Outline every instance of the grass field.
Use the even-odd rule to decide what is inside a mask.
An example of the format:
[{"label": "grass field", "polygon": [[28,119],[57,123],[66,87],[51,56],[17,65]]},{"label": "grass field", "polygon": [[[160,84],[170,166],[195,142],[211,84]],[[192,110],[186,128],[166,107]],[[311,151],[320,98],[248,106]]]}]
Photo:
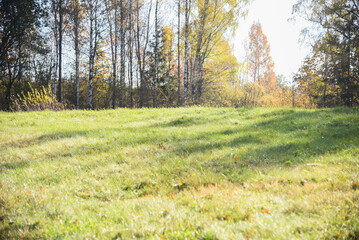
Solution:
[{"label": "grass field", "polygon": [[291,109],[244,109],[181,108],[177,109],[147,109],[129,110],[42,112],[20,113],[0,113],[0,239],[218,239],[359,239],[359,110],[341,108],[317,110]]}]

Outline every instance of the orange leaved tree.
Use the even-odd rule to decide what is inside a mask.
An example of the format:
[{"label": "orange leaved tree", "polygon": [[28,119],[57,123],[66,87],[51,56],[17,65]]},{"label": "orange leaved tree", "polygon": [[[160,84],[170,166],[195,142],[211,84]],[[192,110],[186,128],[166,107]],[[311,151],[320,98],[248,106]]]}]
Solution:
[{"label": "orange leaved tree", "polygon": [[249,76],[249,80],[262,86],[267,90],[271,90],[275,88],[276,84],[276,79],[274,71],[274,63],[270,54],[270,46],[266,37],[263,32],[261,24],[259,23],[253,23],[249,32],[249,41],[246,47],[247,53],[246,57],[249,65],[249,70],[248,72]]}]

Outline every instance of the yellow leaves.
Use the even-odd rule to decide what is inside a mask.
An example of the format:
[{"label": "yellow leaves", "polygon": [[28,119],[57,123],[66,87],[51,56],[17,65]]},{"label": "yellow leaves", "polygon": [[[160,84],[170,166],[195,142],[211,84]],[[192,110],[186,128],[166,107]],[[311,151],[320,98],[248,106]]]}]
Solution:
[{"label": "yellow leaves", "polygon": [[170,43],[172,42],[173,32],[171,28],[172,27],[166,26],[165,25],[163,32],[163,38],[165,42],[165,49],[166,47],[170,49]]},{"label": "yellow leaves", "polygon": [[51,86],[49,84],[48,88],[43,87],[39,90],[37,89],[33,89],[30,83],[29,82],[30,90],[26,95],[24,92],[18,95],[18,99],[14,102],[14,109],[18,111],[36,111],[49,109],[56,110],[62,110],[65,108],[63,104],[57,102],[53,93],[52,92]]}]

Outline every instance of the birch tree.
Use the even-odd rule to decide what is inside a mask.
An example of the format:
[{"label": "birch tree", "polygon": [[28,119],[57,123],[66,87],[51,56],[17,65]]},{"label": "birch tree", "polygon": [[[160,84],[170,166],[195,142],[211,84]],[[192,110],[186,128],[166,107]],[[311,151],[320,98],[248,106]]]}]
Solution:
[{"label": "birch tree", "polygon": [[76,92],[76,109],[80,109],[80,94],[79,92],[80,84],[79,80],[80,76],[80,68],[79,70],[80,64],[80,34],[83,29],[82,28],[82,13],[81,15],[82,8],[81,4],[79,0],[72,0],[71,6],[70,19],[72,22],[72,29],[71,29],[73,36],[74,40],[75,60],[75,70]]},{"label": "birch tree", "polygon": [[58,102],[62,102],[62,54],[63,38],[64,26],[63,28],[64,10],[64,6],[63,1],[65,0],[58,0],[57,5],[58,18],[59,20],[55,22],[58,24],[57,29],[59,38],[58,41],[58,72],[57,91],[57,98]]},{"label": "birch tree", "polygon": [[125,8],[123,0],[120,0],[120,48],[121,46],[120,53],[121,62],[120,69],[120,107],[124,107],[124,101],[125,81],[125,71],[126,73],[125,66]]},{"label": "birch tree", "polygon": [[133,30],[134,32],[133,26],[134,26],[132,22],[133,20],[132,16],[133,10],[133,1],[130,1],[129,12],[128,16],[129,18],[129,33],[128,37],[129,47],[129,80],[130,102],[130,106],[132,109],[134,105],[133,98]]},{"label": "birch tree", "polygon": [[181,50],[180,46],[181,40],[180,36],[181,32],[181,0],[178,0],[177,3],[178,4],[177,9],[177,26],[178,30],[177,35],[177,71],[178,89],[178,93],[177,106],[180,106],[181,104]]},{"label": "birch tree", "polygon": [[[139,107],[143,107],[146,105],[147,95],[146,93],[148,89],[147,83],[145,75],[146,61],[146,56],[147,50],[149,43],[151,12],[152,12],[152,0],[148,4],[147,8],[140,4],[140,0],[136,0],[136,32],[135,37],[136,55],[139,72],[139,89]],[[140,17],[144,15],[143,19]],[[141,10],[143,14],[141,16]]]},{"label": "birch tree", "polygon": [[88,105],[89,109],[93,109],[93,88],[94,70],[95,60],[98,44],[99,31],[98,26],[98,20],[97,16],[98,6],[98,0],[87,0],[88,7],[89,29],[89,67],[89,75],[88,80],[89,78],[88,85],[89,83],[88,90]]},{"label": "birch tree", "polygon": [[158,16],[158,0],[156,0],[155,9],[155,45],[154,50],[155,60],[154,58],[155,64],[155,71],[153,83],[153,107],[156,108],[157,106],[157,92],[158,74],[158,52],[159,38],[159,34],[158,27],[159,29]]},{"label": "birch tree", "polygon": [[186,0],[185,5],[185,40],[184,59],[184,66],[185,64],[184,71],[184,107],[188,106],[187,105],[188,92],[189,84],[189,66],[188,57],[189,37],[189,26],[190,10],[191,0]]},{"label": "birch tree", "polygon": [[112,73],[112,87],[111,85],[112,92],[111,97],[112,95],[112,108],[114,109],[116,108],[117,96],[117,61],[118,53],[117,55],[118,47],[118,1],[116,0],[105,0],[106,15],[109,28],[110,45],[111,51]]}]

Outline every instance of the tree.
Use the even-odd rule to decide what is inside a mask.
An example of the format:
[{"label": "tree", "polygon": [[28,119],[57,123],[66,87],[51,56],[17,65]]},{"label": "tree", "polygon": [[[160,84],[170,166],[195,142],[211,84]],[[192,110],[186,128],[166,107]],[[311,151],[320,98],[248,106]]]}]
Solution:
[{"label": "tree", "polygon": [[[71,108],[123,107],[150,107],[201,104],[201,95],[208,90],[206,81],[211,78],[205,67],[211,61],[218,62],[211,54],[218,44],[232,33],[237,25],[237,18],[241,15],[248,0],[200,0],[170,1],[169,9],[164,7],[162,0],[137,0],[133,1],[123,0],[21,0],[25,4],[37,1],[43,3],[43,7],[47,24],[41,25],[37,23],[27,32],[21,36],[21,47],[15,44],[11,51],[13,56],[17,55],[16,59],[1,57],[4,62],[1,66],[2,72],[0,90],[5,99],[0,101],[3,107],[10,104],[10,97],[23,90],[27,91],[25,81],[33,82],[34,89],[47,84],[53,79],[54,92],[58,100],[65,102]],[[48,47],[53,51],[42,55],[34,50],[35,45]],[[34,43],[34,35],[44,35],[44,41],[40,44]],[[17,4],[20,0],[11,1],[3,0],[0,4],[7,3]],[[163,17],[165,8],[171,11],[166,18]],[[10,59],[12,61],[10,73],[6,62]],[[1,14],[7,13],[11,10],[2,10]],[[231,82],[232,76],[224,81]],[[35,21],[42,21],[39,15]],[[174,26],[178,31],[173,32]]]},{"label": "tree", "polygon": [[118,1],[116,0],[105,0],[106,14],[109,27],[108,33],[109,31],[111,53],[112,71],[112,87],[111,85],[112,93],[112,108],[114,109],[116,108],[117,96],[117,62],[118,40],[118,24],[119,26],[118,19]]},{"label": "tree", "polygon": [[89,78],[88,85],[89,83],[88,90],[88,105],[89,109],[93,109],[93,84],[95,65],[95,60],[98,48],[99,34],[99,28],[98,9],[99,7],[98,0],[87,0],[87,7],[89,22]]},{"label": "tree", "polygon": [[54,17],[55,22],[54,20],[55,25],[54,29],[55,33],[56,49],[56,61],[58,78],[57,80],[55,76],[54,87],[54,92],[57,97],[57,99],[60,103],[62,100],[62,66],[63,46],[64,24],[64,19],[66,11],[66,4],[65,0],[52,0],[52,9]]},{"label": "tree", "polygon": [[172,68],[173,63],[172,54],[173,36],[171,27],[165,26],[158,31],[158,41],[156,44],[156,36],[150,43],[150,49],[147,54],[149,64],[148,71],[146,71],[147,79],[152,79],[157,82],[152,84],[157,86],[157,93],[158,91],[156,102],[157,100],[156,106],[173,106],[176,100],[176,87],[175,80],[176,78]]},{"label": "tree", "polygon": [[317,49],[313,53],[306,58],[298,72],[294,77],[294,79],[299,86],[299,88],[302,94],[302,98],[307,97],[310,103],[318,107],[330,107],[337,106],[342,104],[339,92],[340,89],[332,78],[335,74],[335,70],[333,65],[329,57],[328,58],[329,49],[323,51],[323,41],[318,41],[314,49]]},{"label": "tree", "polygon": [[0,84],[5,86],[5,91],[4,108],[10,110],[12,91],[15,81],[20,81],[28,63],[28,60],[31,52],[37,52],[41,50],[41,36],[38,30],[40,24],[41,14],[41,10],[38,4],[35,0],[2,0],[0,3],[0,70]]},{"label": "tree", "polygon": [[[305,19],[313,23],[313,29],[308,28],[305,32],[313,34],[311,39],[314,39],[312,54],[312,59],[318,59],[319,56],[322,60],[312,70],[316,71],[314,74],[321,76],[316,82],[321,82],[326,86],[335,86],[340,88],[336,95],[340,97],[341,102],[336,101],[335,105],[339,105],[354,106],[359,104],[359,11],[359,5],[357,0],[349,0],[327,1],[321,0],[317,1],[311,0],[299,0],[294,7],[295,13],[297,16],[305,16]],[[322,100],[329,100],[326,90]],[[302,84],[304,79],[297,78]],[[308,87],[313,85],[309,83]],[[333,102],[329,103],[330,106]]]},{"label": "tree", "polygon": [[128,21],[129,23],[129,28],[128,26],[129,32],[128,37],[129,61],[129,77],[130,103],[130,107],[133,108],[134,107],[133,96],[133,56],[134,48],[133,50],[134,34],[134,24],[132,23],[133,19],[132,17],[133,7],[133,1],[130,1],[129,12],[128,17],[129,17]]},{"label": "tree", "polygon": [[238,105],[238,102],[236,100],[237,96],[235,96],[236,92],[235,82],[237,82],[239,65],[237,59],[232,53],[232,49],[229,44],[227,40],[223,39],[216,44],[209,56],[209,61],[206,62],[203,69],[204,75],[203,90],[202,102],[207,105],[212,106],[229,106]]},{"label": "tree", "polygon": [[260,85],[265,87],[267,89],[271,89],[275,87],[276,82],[274,70],[274,63],[270,54],[270,47],[267,38],[264,34],[260,23],[253,23],[250,30],[249,35],[249,42],[246,48],[247,52],[246,58],[249,64],[249,80]]},{"label": "tree", "polygon": [[123,0],[120,0],[120,48],[121,46],[120,53],[121,60],[120,69],[120,107],[124,107],[124,99],[125,81],[125,72],[126,74],[125,65],[125,27],[125,16],[126,12]]},{"label": "tree", "polygon": [[[149,41],[150,31],[150,24],[152,8],[152,1],[150,1],[147,8],[140,4],[141,0],[136,0],[136,21],[135,48],[138,67],[139,77],[139,107],[143,107],[147,105],[148,82],[146,78],[145,71],[146,67],[147,53]],[[142,15],[145,18],[141,18]]]},{"label": "tree", "polygon": [[181,0],[178,0],[177,13],[177,26],[178,30],[177,35],[177,74],[178,88],[177,93],[178,97],[177,102],[177,106],[181,106],[181,56],[181,50],[180,46],[181,42],[180,40],[181,28]]},{"label": "tree", "polygon": [[203,67],[212,50],[218,42],[222,40],[223,36],[233,33],[237,26],[239,17],[243,16],[246,12],[245,7],[248,2],[247,0],[227,1],[229,0],[196,0],[196,17],[193,21],[193,44],[192,48],[195,52],[191,71],[192,93],[192,99],[195,99],[195,102],[199,102],[202,94],[203,80]]},{"label": "tree", "polygon": [[189,31],[190,10],[191,1],[192,0],[186,0],[185,3],[185,40],[184,59],[184,66],[185,64],[184,71],[184,105],[186,108],[187,103],[189,83],[189,64],[188,59]]},{"label": "tree", "polygon": [[83,30],[82,27],[82,8],[81,4],[79,0],[72,0],[70,13],[69,16],[71,23],[71,29],[73,36],[74,40],[75,60],[75,68],[76,90],[76,109],[80,108],[79,92],[80,86],[79,77],[80,79],[80,72],[79,68],[80,62],[80,35]]},{"label": "tree", "polygon": [[159,30],[158,7],[159,2],[160,1],[156,0],[155,7],[155,37],[154,56],[154,63],[155,67],[154,71],[155,71],[154,75],[153,86],[153,107],[156,108],[157,106],[157,91],[158,73],[158,59],[159,51],[158,47],[159,43]]}]

